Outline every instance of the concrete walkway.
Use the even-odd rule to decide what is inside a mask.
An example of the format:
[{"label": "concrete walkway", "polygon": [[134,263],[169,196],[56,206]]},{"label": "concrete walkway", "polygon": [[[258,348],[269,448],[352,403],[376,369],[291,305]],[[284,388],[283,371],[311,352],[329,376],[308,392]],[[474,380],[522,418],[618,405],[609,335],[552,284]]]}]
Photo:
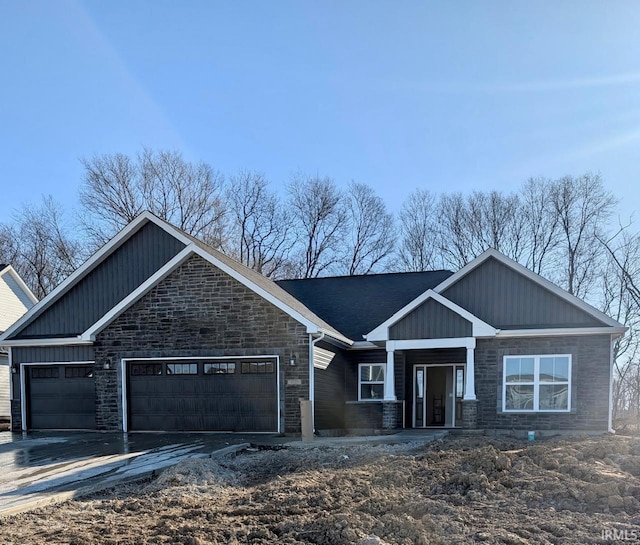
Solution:
[{"label": "concrete walkway", "polygon": [[0,516],[14,514],[48,504],[89,495],[128,481],[141,480],[185,459],[196,457],[200,458],[220,456],[247,448],[251,445],[268,446],[285,445],[289,448],[310,448],[358,444],[414,442],[427,442],[445,435],[440,431],[427,431],[418,433],[408,431],[390,435],[363,437],[316,438],[311,442],[305,443],[294,437],[259,434],[114,433],[64,432],[18,434],[0,433]]}]

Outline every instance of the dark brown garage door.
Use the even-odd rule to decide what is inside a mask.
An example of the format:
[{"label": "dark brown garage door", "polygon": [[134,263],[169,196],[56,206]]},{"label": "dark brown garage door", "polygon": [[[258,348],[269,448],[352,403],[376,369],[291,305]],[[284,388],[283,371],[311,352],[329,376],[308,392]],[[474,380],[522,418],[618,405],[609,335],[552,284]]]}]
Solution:
[{"label": "dark brown garage door", "polygon": [[93,370],[93,365],[53,365],[39,366],[27,366],[26,376],[27,380],[27,394],[29,399],[28,412],[28,428],[33,429],[95,429],[95,386]]},{"label": "dark brown garage door", "polygon": [[277,364],[274,358],[253,358],[249,359],[202,360],[132,361],[128,362],[128,414],[130,430],[185,431],[214,431],[277,432]]}]

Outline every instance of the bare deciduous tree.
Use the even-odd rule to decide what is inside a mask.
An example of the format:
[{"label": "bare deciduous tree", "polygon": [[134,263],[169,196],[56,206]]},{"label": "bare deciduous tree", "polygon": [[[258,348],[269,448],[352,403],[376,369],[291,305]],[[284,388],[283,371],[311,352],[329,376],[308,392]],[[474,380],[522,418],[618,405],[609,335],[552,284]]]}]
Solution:
[{"label": "bare deciduous tree", "polygon": [[230,228],[224,246],[225,251],[249,267],[269,277],[278,277],[291,249],[293,243],[290,238],[291,224],[276,195],[269,190],[268,183],[262,174],[249,171],[244,171],[230,178],[226,194],[230,218]]},{"label": "bare deciduous tree", "polygon": [[607,263],[601,279],[603,298],[602,308],[604,312],[629,328],[623,337],[618,338],[614,346],[614,371],[613,398],[614,418],[622,427],[634,419],[637,424],[640,417],[640,295],[636,281],[640,274],[640,235],[629,231],[630,224],[623,227],[609,240],[599,239],[606,250]]},{"label": "bare deciduous tree", "polygon": [[39,206],[25,205],[15,216],[15,220],[13,226],[4,226],[0,231],[0,260],[11,264],[38,298],[42,298],[46,295],[76,269],[84,257],[82,244],[71,236],[73,230],[64,215],[62,208],[50,196],[44,198]]},{"label": "bare deciduous tree", "polygon": [[400,227],[400,245],[398,249],[399,262],[401,270],[416,272],[425,271],[435,268],[437,260],[441,258],[440,251],[439,238],[437,233],[438,225],[436,198],[427,190],[418,189],[410,195],[403,205],[399,215]]},{"label": "bare deciduous tree", "polygon": [[[477,191],[465,197],[460,193],[442,194],[437,204],[437,220],[429,211],[430,225],[423,225],[413,232],[405,230],[407,237],[402,245],[410,244],[413,248],[419,248],[421,244],[426,248],[435,244],[427,242],[419,243],[419,237],[428,237],[437,241],[435,245],[444,265],[457,270],[488,249],[493,248],[516,260],[521,259],[525,249],[524,234],[524,223],[520,209],[519,197],[515,194],[506,195],[496,191],[486,192]],[[417,202],[405,206],[404,213],[415,216],[410,210],[422,206],[426,210],[433,209],[433,199],[417,192],[410,197]]]},{"label": "bare deciduous tree", "polygon": [[305,278],[316,277],[331,270],[340,260],[340,249],[347,231],[347,218],[342,195],[331,178],[312,177],[296,175],[288,185],[289,207],[294,220],[294,227],[297,233],[297,244],[300,248],[298,263],[298,276]]},{"label": "bare deciduous tree", "polygon": [[84,224],[88,234],[96,245],[101,245],[144,210],[148,210],[191,234],[214,246],[220,245],[222,219],[224,212],[221,199],[223,177],[206,163],[193,163],[185,160],[178,151],[153,151],[145,148],[134,158],[120,153],[101,155],[82,160],[85,172],[80,194],[80,201],[85,211]]},{"label": "bare deciduous tree", "polygon": [[526,249],[526,258],[523,264],[538,274],[553,267],[551,261],[559,243],[559,220],[552,197],[553,181],[544,178],[528,179],[521,190],[521,212],[523,220],[524,242]]},{"label": "bare deciduous tree", "polygon": [[395,233],[393,216],[387,212],[385,204],[372,188],[364,184],[352,182],[349,187],[346,196],[346,213],[350,233],[346,250],[345,263],[345,271],[347,275],[368,274],[376,270],[392,252],[395,244]]},{"label": "bare deciduous tree", "polygon": [[598,240],[603,238],[615,204],[614,196],[605,189],[599,175],[587,174],[577,178],[567,176],[554,182],[552,189],[552,197],[559,225],[561,239],[559,247],[562,253],[562,274],[560,281],[568,292],[582,298],[586,297],[600,273],[599,266],[604,249]]}]

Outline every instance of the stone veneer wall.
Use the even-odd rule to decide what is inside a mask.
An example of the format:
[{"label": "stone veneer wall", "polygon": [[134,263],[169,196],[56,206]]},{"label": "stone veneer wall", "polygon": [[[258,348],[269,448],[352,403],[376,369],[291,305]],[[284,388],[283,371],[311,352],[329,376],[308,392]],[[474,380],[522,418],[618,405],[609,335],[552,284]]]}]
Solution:
[{"label": "stone veneer wall", "polygon": [[[610,358],[610,335],[587,336],[534,337],[478,340],[475,352],[475,383],[478,402],[477,411],[477,427],[481,429],[525,430],[565,430],[608,431],[608,419]],[[571,413],[504,413],[502,407],[503,355],[541,355],[546,354],[572,354]]]},{"label": "stone veneer wall", "polygon": [[[308,361],[309,357],[309,339],[304,326],[236,280],[198,256],[193,256],[120,316],[98,335],[95,343],[96,379],[96,423],[99,430],[118,430],[122,428],[121,358],[256,355],[280,355],[281,430],[292,434],[300,431],[300,398],[308,399],[309,393]],[[287,365],[293,354],[296,360],[297,366]],[[106,361],[113,363],[108,371],[103,368]]]}]

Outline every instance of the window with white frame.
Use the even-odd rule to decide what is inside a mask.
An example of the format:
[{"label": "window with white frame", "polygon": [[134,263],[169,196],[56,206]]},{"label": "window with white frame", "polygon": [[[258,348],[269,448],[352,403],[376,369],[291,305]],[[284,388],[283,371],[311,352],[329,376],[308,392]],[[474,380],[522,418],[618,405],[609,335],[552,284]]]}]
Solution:
[{"label": "window with white frame", "polygon": [[537,356],[504,356],[503,393],[503,411],[526,412],[538,411],[543,412],[566,412],[570,410],[571,372],[571,355],[541,355]]},{"label": "window with white frame", "polygon": [[359,364],[359,400],[382,400],[384,397],[384,386],[385,370],[386,364]]}]

